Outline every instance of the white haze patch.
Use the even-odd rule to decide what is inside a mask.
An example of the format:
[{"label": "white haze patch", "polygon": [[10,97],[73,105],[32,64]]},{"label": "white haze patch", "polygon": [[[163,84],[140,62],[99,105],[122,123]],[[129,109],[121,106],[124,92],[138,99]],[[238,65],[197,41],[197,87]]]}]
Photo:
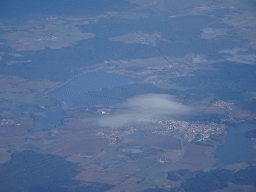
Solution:
[{"label": "white haze patch", "polygon": [[141,119],[148,118],[167,118],[189,114],[192,110],[191,108],[179,103],[174,101],[174,97],[169,95],[163,94],[148,94],[146,95],[141,95],[128,100],[127,102],[122,105],[122,107],[130,109],[128,110],[130,111],[124,114],[110,115],[105,116],[99,119],[99,125],[104,126],[115,127],[119,127],[127,125],[133,123],[139,123]]},{"label": "white haze patch", "polygon": [[193,57],[192,63],[201,63],[208,62],[208,61],[205,56],[205,55],[200,54],[202,55],[197,55],[194,59]]},{"label": "white haze patch", "polygon": [[147,77],[146,79],[141,82],[144,83],[145,83],[153,79],[155,79],[159,77],[155,75],[153,76]]},{"label": "white haze patch", "polygon": [[232,61],[246,64],[251,64],[255,63],[256,59],[256,55],[254,54],[247,54],[245,55],[236,55],[227,59],[228,61]]},{"label": "white haze patch", "polygon": [[204,28],[203,30],[202,28],[203,34],[200,36],[204,39],[210,39],[215,38],[222,35],[227,35],[226,31],[227,33],[226,29],[223,29],[219,28],[221,29],[208,28]]},{"label": "white haze patch", "polygon": [[232,49],[220,50],[219,53],[223,53],[232,54],[233,55],[238,53],[239,52],[246,51],[249,49],[245,48],[234,48]]}]

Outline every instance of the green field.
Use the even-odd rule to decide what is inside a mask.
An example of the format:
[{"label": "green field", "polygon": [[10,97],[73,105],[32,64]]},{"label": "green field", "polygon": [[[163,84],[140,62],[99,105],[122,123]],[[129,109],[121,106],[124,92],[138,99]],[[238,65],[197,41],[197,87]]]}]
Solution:
[{"label": "green field", "polygon": [[181,91],[184,91],[189,90],[194,88],[184,87],[180,86],[175,83],[169,82],[171,81],[163,80],[165,81],[161,81],[157,84],[155,85],[158,87],[162,89],[168,90],[173,89]]},{"label": "green field", "polygon": [[5,92],[5,93],[0,94],[0,98],[4,99],[8,102],[6,102],[1,106],[0,107],[3,108],[14,108],[19,107],[25,105],[30,105],[28,106],[35,105],[41,105],[52,106],[56,106],[56,102],[53,101],[46,97],[40,97],[38,98],[35,94],[31,93],[24,95],[26,94],[13,93],[9,92]]},{"label": "green field", "polygon": [[28,24],[21,27],[15,32],[9,33],[0,34],[0,38],[5,39],[11,47],[19,51],[24,50],[39,50],[43,49],[47,47],[54,48],[60,48],[70,46],[74,44],[80,40],[87,39],[95,37],[95,35],[91,33],[82,33],[79,27],[69,27],[67,28],[63,26],[58,26],[54,24],[49,23],[47,27],[43,28],[43,27],[39,25],[35,27],[37,25],[36,21],[30,21]]}]

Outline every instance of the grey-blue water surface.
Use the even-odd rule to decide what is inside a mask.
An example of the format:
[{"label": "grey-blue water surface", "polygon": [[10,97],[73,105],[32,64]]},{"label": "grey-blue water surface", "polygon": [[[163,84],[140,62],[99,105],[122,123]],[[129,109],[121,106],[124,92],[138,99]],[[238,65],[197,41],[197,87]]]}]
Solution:
[{"label": "grey-blue water surface", "polygon": [[34,130],[38,131],[49,130],[53,129],[54,127],[60,123],[61,119],[65,118],[64,117],[64,115],[61,109],[52,109],[46,112],[44,111],[40,111],[36,108],[30,107],[26,108],[21,108],[14,111],[15,114],[20,116],[31,117],[36,117],[37,120],[39,120],[35,125]]},{"label": "grey-blue water surface", "polygon": [[213,155],[216,160],[217,158],[217,163],[212,166],[216,168],[235,163],[245,162],[249,162],[252,160],[256,158],[256,150],[252,148],[251,147],[252,143],[249,139],[245,137],[245,133],[251,130],[252,130],[256,129],[256,125],[250,124],[244,124],[233,127],[231,127],[227,133],[226,137],[225,138],[225,143],[222,145],[217,147],[217,148]]},{"label": "grey-blue water surface", "polygon": [[64,117],[64,113],[63,115],[62,110],[58,109],[53,109],[46,113],[36,113],[37,117],[39,118],[39,122],[36,123],[34,129],[38,131],[46,130],[50,130],[54,128],[54,127],[60,123],[61,119],[65,118]]},{"label": "grey-blue water surface", "polygon": [[37,113],[38,111],[38,109],[37,108],[29,107],[27,108],[20,108],[14,111],[15,114],[21,116],[30,117],[32,113]]},{"label": "grey-blue water surface", "polygon": [[134,7],[139,6],[125,0],[38,0],[27,0],[23,1],[17,0],[0,0],[0,16],[3,18],[21,18],[25,17],[31,19],[31,16],[38,16],[44,15],[53,16],[59,15],[63,16],[78,15],[95,15],[93,14],[109,11],[124,11]]},{"label": "grey-blue water surface", "polygon": [[131,77],[126,76],[117,74],[109,74],[105,72],[101,71],[97,71],[95,72],[89,72],[83,75],[76,77],[61,87],[49,93],[48,96],[63,101],[66,105],[67,108],[75,108],[83,106],[108,106],[118,104],[124,101],[123,99],[98,95],[90,94],[90,91],[95,91],[99,90],[103,88],[112,87],[128,84],[131,82]]}]

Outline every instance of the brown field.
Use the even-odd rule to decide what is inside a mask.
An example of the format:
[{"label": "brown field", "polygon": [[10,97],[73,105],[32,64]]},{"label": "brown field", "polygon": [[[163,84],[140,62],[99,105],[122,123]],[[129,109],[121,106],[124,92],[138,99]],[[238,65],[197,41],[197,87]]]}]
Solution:
[{"label": "brown field", "polygon": [[211,151],[214,149],[211,147],[203,146],[187,143],[189,142],[183,142],[184,148],[184,154],[182,158],[176,162],[168,166],[165,170],[167,171],[171,171],[181,169],[190,169],[191,171],[195,171],[204,169],[211,166],[211,165],[215,163],[215,161],[210,154],[210,150]]},{"label": "brown field", "polygon": [[61,156],[66,156],[80,153],[89,152],[98,153],[106,147],[109,143],[108,139],[101,137],[84,135],[80,133],[70,135],[67,133],[63,134],[60,134],[59,138],[60,139],[49,143],[38,143],[35,145],[41,149],[39,152],[44,153],[53,154]]},{"label": "brown field", "polygon": [[98,127],[96,127],[90,124],[89,120],[85,118],[66,118],[62,121],[63,123],[64,124],[59,127],[60,132],[61,130],[67,128],[72,129],[72,131],[76,131],[74,132],[81,131],[94,132],[98,131]]},{"label": "brown field", "polygon": [[22,151],[22,147],[25,143],[25,139],[21,137],[16,136],[14,137],[4,137],[0,136],[0,148],[3,148],[7,150],[11,150],[11,152],[18,150],[16,151]]},{"label": "brown field", "polygon": [[88,182],[97,182],[115,185],[117,186],[113,189],[109,191],[114,192],[116,192],[125,191],[133,188],[139,185],[143,180],[144,179],[136,176],[127,175],[120,173],[111,172],[111,169],[107,170],[100,170],[96,168],[88,168],[88,169],[78,174],[74,179],[80,180]]},{"label": "brown field", "polygon": [[151,148],[161,149],[168,150],[180,150],[181,148],[181,144],[180,140],[173,137],[168,137],[160,136],[156,135],[156,136],[151,135],[149,136],[143,136],[139,141],[139,145],[140,145],[146,148],[150,147]]},{"label": "brown field", "polygon": [[141,183],[142,183],[144,179],[139,177],[131,176],[133,177],[130,177],[119,185],[117,186],[113,189],[108,192],[113,192],[128,191],[128,190],[131,191],[129,190],[133,191],[132,189],[139,185]]},{"label": "brown field", "polygon": [[199,145],[191,144],[187,142],[183,142],[184,148],[184,155],[182,159],[179,162],[187,163],[192,164],[197,164],[198,160],[202,161],[207,160],[207,158],[205,152],[205,151],[209,149],[209,147]]},{"label": "brown field", "polygon": [[12,77],[8,77],[0,76],[0,89],[5,90],[7,90],[11,92],[16,92],[23,93],[25,92],[26,93],[30,91],[28,89],[23,87],[24,88],[19,88],[16,84],[15,86],[16,82],[15,81],[22,83],[23,83],[27,80],[20,78],[17,77],[17,81],[16,79],[14,82]]},{"label": "brown field", "polygon": [[0,162],[4,162],[8,160],[10,160],[11,153],[16,151],[31,150],[38,150],[38,148],[31,143],[27,142],[27,137],[28,139],[30,135],[27,131],[33,128],[33,121],[30,120],[26,121],[20,121],[16,120],[14,121],[9,121],[10,124],[6,125],[0,125]]},{"label": "brown field", "polygon": [[4,163],[10,160],[11,158],[11,153],[7,152],[7,149],[3,148],[0,148],[0,158],[1,156],[0,160],[0,164]]},{"label": "brown field", "polygon": [[33,121],[18,121],[18,123],[13,120],[13,124],[12,121],[7,125],[1,125],[0,123],[0,135],[4,137],[12,137],[21,135],[27,133],[28,130],[32,128],[33,128]]},{"label": "brown field", "polygon": [[[113,171],[120,173],[131,175],[134,175],[146,168],[148,166],[152,164],[152,162],[148,162],[148,159],[146,158],[142,158],[144,159],[138,159],[146,162],[144,163],[146,164],[140,164],[135,161],[136,162],[131,162],[121,167],[114,170]],[[153,162],[154,164],[154,160],[153,158]]]},{"label": "brown field", "polygon": [[118,185],[125,181],[128,177],[129,176],[124,174],[111,172],[111,170],[106,171],[104,170],[100,170],[97,168],[88,168],[88,169],[84,171],[79,173],[74,179],[86,181],[95,182],[105,183],[109,184]]}]

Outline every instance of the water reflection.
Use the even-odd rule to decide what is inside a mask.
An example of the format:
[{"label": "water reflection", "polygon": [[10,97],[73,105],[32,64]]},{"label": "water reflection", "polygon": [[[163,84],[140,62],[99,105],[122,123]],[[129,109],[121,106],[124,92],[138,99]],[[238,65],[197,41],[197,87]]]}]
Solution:
[{"label": "water reflection", "polygon": [[109,97],[102,95],[96,95],[89,92],[93,91],[97,91],[103,88],[113,87],[128,84],[131,82],[131,78],[127,76],[116,74],[109,74],[105,72],[99,71],[94,72],[90,72],[83,75],[77,77],[73,79],[65,85],[49,93],[48,95],[53,98],[63,101],[66,105],[67,108],[74,108],[84,106],[105,105],[109,106],[110,105],[114,105],[123,102],[124,100],[119,98]]},{"label": "water reflection", "polygon": [[214,158],[217,159],[217,163],[213,166],[216,167],[220,167],[231,164],[236,163],[245,162],[249,162],[254,159],[256,158],[256,150],[252,148],[251,147],[252,143],[249,139],[245,137],[245,133],[251,130],[252,130],[256,129],[256,125],[247,124],[243,124],[235,127],[231,127],[227,133],[224,144],[218,147],[214,153]]}]

